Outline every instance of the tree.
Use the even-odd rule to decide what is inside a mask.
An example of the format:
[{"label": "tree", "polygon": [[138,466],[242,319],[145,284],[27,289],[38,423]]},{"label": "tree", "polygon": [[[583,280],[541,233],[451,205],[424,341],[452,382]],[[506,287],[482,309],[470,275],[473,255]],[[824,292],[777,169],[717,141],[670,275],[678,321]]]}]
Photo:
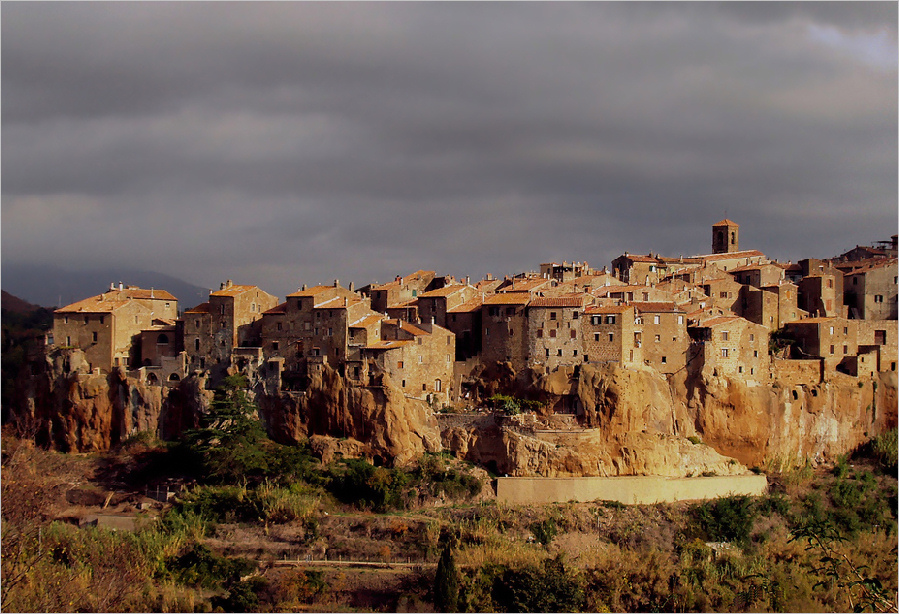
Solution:
[{"label": "tree", "polygon": [[455,561],[452,545],[447,543],[438,563],[435,577],[434,600],[436,609],[441,612],[458,612],[459,587],[460,577]]},{"label": "tree", "polygon": [[261,476],[267,468],[267,459],[260,444],[265,440],[266,434],[255,414],[257,410],[255,404],[250,401],[246,394],[247,380],[241,375],[228,376],[216,391],[208,413],[201,417],[200,428],[185,432],[184,441],[189,451],[198,458],[205,476],[215,481],[231,481]]}]

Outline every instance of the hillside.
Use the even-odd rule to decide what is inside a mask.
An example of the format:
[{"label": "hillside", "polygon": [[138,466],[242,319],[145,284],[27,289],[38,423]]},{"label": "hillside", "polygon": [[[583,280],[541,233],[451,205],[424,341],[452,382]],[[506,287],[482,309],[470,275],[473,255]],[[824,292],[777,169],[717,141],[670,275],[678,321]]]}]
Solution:
[{"label": "hillside", "polygon": [[182,309],[192,307],[208,299],[209,289],[196,286],[175,277],[158,272],[118,268],[71,270],[53,266],[3,263],[2,268],[2,279],[3,289],[26,301],[45,306],[63,306],[104,291],[114,282],[167,290],[177,298]]}]

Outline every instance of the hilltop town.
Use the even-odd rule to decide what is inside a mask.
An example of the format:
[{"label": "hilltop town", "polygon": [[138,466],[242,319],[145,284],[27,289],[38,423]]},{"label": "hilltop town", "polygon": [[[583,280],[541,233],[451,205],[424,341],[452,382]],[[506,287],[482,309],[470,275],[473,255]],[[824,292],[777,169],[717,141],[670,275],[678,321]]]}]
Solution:
[{"label": "hilltop town", "polygon": [[[473,282],[422,270],[358,290],[338,284],[299,287],[283,301],[255,286],[225,282],[203,303],[179,312],[177,299],[166,291],[113,284],[106,292],[57,309],[48,346],[82,349],[85,371],[104,373],[120,368],[146,384],[172,387],[193,373],[205,373],[214,381],[236,369],[273,390],[303,390],[314,373],[326,365],[342,374],[350,387],[378,386],[386,374],[408,396],[423,399],[434,407],[461,407],[474,402],[469,375],[489,365],[506,362],[513,371],[537,367],[546,370],[612,362],[623,367],[649,367],[667,376],[687,370],[737,378],[751,385],[764,385],[790,371],[814,374],[821,382],[838,373],[864,378],[881,371],[896,371],[897,265],[896,235],[876,247],[859,247],[833,259],[780,263],[755,250],[740,250],[738,224],[726,219],[712,226],[711,254],[688,257],[624,254],[599,271],[585,262],[541,263],[539,271]],[[576,400],[563,395],[554,412],[577,412]]]}]

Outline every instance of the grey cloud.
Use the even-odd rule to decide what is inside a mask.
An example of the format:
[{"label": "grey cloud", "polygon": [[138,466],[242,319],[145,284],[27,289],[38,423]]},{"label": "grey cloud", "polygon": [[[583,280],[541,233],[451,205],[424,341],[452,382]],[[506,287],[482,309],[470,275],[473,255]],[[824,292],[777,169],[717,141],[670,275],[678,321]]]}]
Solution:
[{"label": "grey cloud", "polygon": [[[855,244],[888,236],[896,225],[897,65],[873,66],[851,49],[809,37],[808,26],[833,27],[849,36],[885,31],[895,45],[896,6],[888,3],[800,3],[385,3],[4,3],[2,28],[3,164],[3,257],[8,260],[102,260],[107,252],[174,272],[200,285],[215,285],[226,269],[254,275],[282,295],[295,289],[300,276],[366,281],[425,266],[457,274],[510,273],[548,259],[585,259],[600,267],[623,250],[696,253],[708,250],[708,226],[726,214],[743,224],[742,238],[775,257],[826,256]],[[28,214],[36,202],[48,215],[44,221]]]}]

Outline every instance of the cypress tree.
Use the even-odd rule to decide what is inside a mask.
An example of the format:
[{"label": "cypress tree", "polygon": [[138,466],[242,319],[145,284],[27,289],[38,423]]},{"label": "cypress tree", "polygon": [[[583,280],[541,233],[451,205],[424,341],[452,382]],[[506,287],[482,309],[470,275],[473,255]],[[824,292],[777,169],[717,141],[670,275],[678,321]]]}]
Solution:
[{"label": "cypress tree", "polygon": [[441,612],[458,612],[459,586],[460,575],[456,566],[455,559],[451,545],[447,544],[443,551],[437,566],[434,591],[435,595],[435,608]]}]

